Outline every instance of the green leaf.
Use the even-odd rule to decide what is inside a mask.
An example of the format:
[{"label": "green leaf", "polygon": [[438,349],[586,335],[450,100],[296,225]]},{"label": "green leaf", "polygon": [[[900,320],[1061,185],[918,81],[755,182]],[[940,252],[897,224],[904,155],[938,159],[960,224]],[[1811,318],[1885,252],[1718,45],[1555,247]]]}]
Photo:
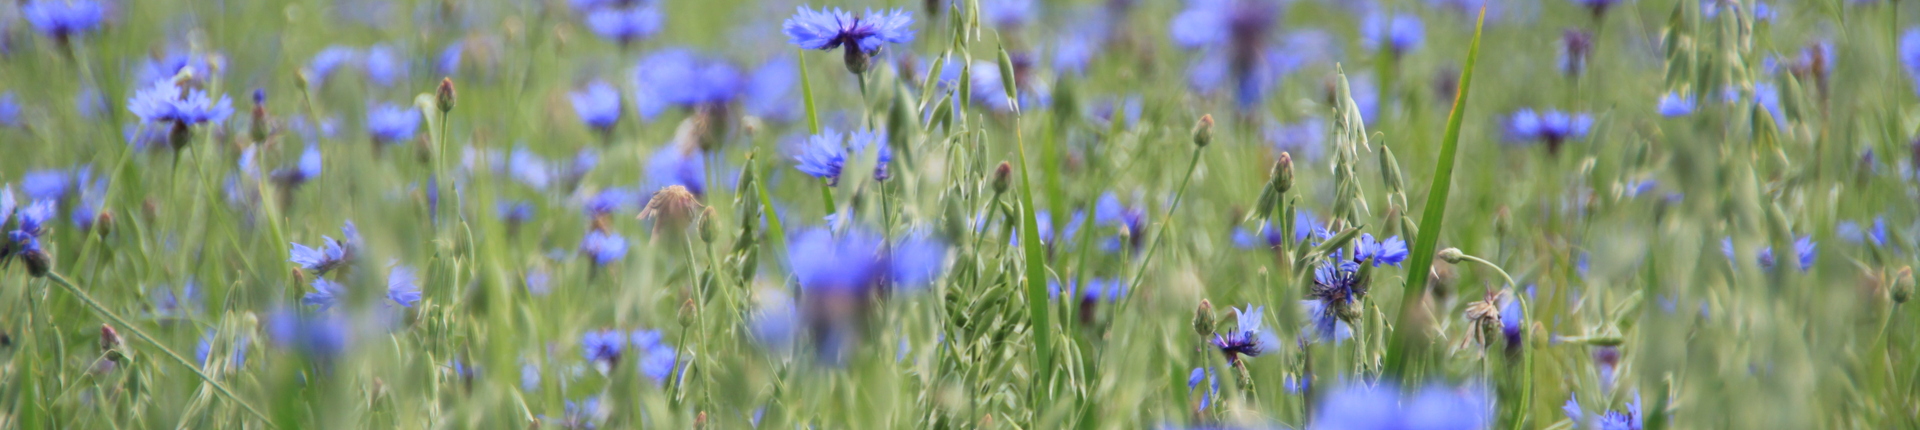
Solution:
[{"label": "green leaf", "polygon": [[1465,106],[1477,60],[1485,14],[1483,6],[1478,19],[1466,62],[1459,79],[1459,88],[1449,115],[1423,215],[1419,224],[1420,232],[1409,255],[1401,305],[1387,353],[1385,373],[1391,377],[1404,378],[1410,348],[1417,329],[1412,329],[1411,318],[1422,294],[1434,256],[1449,193]]},{"label": "green leaf", "polygon": [[822,131],[819,123],[815,101],[811,87],[807,64],[805,60],[805,50],[801,50],[800,54],[796,56],[800,73],[801,89],[807,118],[809,127],[809,134],[818,134]]}]

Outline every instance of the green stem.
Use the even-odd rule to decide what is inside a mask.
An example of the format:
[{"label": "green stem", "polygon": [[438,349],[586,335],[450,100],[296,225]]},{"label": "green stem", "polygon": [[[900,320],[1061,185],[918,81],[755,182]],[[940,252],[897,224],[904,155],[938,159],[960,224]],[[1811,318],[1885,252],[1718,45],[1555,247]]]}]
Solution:
[{"label": "green stem", "polygon": [[1167,228],[1172,224],[1172,219],[1181,202],[1201,158],[1203,147],[1196,146],[1186,172],[1170,206],[1160,224],[1158,229],[1148,244],[1144,255],[1134,275],[1128,285],[1128,291],[1135,291],[1139,286],[1158,248],[1157,244],[1166,233]]},{"label": "green stem", "polygon": [[107,308],[59,273],[49,273],[47,277],[74,295],[88,306],[117,325],[125,328],[136,336],[153,345],[175,361],[190,370],[208,384],[212,386],[221,394],[239,405],[271,428],[277,427],[268,417],[253,406],[236,395],[225,385],[206,373],[196,365],[168,347],[157,339]]}]

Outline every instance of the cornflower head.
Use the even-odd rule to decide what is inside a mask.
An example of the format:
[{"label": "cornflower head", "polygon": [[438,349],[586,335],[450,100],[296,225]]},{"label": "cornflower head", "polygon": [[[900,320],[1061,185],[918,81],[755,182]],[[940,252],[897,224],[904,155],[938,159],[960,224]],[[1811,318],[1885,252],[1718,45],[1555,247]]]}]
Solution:
[{"label": "cornflower head", "polygon": [[1570,397],[1563,407],[1563,411],[1570,421],[1574,422],[1576,427],[1585,429],[1608,430],[1638,430],[1643,428],[1644,424],[1641,400],[1636,392],[1633,398],[1629,400],[1625,411],[1607,410],[1597,414],[1588,414],[1579,403],[1576,397]]},{"label": "cornflower head", "polygon": [[1351,382],[1334,388],[1325,397],[1320,398],[1312,413],[1310,430],[1388,430],[1411,429],[1452,430],[1474,430],[1486,428],[1491,423],[1489,413],[1490,401],[1482,388],[1476,386],[1452,387],[1436,384],[1427,386],[1408,396],[1391,383]]},{"label": "cornflower head", "polygon": [[406,75],[406,67],[402,57],[396,49],[383,44],[377,44],[368,48],[365,52],[361,63],[364,73],[371,82],[383,87],[391,87]]},{"label": "cornflower head", "polygon": [[309,144],[301,154],[295,165],[274,170],[270,175],[275,182],[285,187],[294,188],[320,176],[323,169],[323,162],[321,153],[316,145]]},{"label": "cornflower head", "polygon": [[524,146],[516,146],[508,155],[505,167],[509,177],[520,183],[536,190],[544,191],[552,182],[552,168],[547,161]]},{"label": "cornflower head", "polygon": [[416,132],[422,119],[421,114],[412,110],[399,105],[383,103],[368,110],[366,128],[376,144],[387,145],[403,143],[412,139]]},{"label": "cornflower head", "polygon": [[1238,363],[1240,356],[1253,357],[1279,350],[1280,345],[1277,337],[1263,329],[1263,308],[1249,305],[1245,309],[1235,309],[1237,315],[1235,328],[1231,331],[1216,335],[1212,342],[1226,357],[1230,364]]},{"label": "cornflower head", "polygon": [[676,185],[684,187],[695,196],[704,196],[707,185],[706,178],[707,167],[705,159],[697,148],[683,145],[670,145],[657,150],[648,158],[645,168],[648,188],[657,190]]},{"label": "cornflower head", "polygon": [[63,44],[67,43],[73,37],[98,30],[105,14],[105,6],[94,0],[34,0],[20,6],[20,13],[35,30]]},{"label": "cornflower head", "polygon": [[1687,95],[1683,95],[1678,92],[1669,92],[1663,95],[1658,101],[1657,108],[1658,113],[1666,117],[1677,117],[1690,115],[1696,109],[1697,103],[1694,97]]},{"label": "cornflower head", "polygon": [[[1126,239],[1126,246],[1137,252],[1143,245],[1146,234],[1145,230],[1146,214],[1144,209],[1124,205],[1114,193],[1109,192],[1102,195],[1096,204],[1094,212],[1095,225],[1119,228]],[[1101,243],[1102,249],[1109,252],[1118,252],[1122,245],[1121,237],[1110,237]]]},{"label": "cornflower head", "polygon": [[1363,21],[1361,27],[1362,43],[1368,49],[1378,51],[1383,49],[1392,56],[1399,57],[1420,47],[1424,40],[1424,25],[1418,17],[1410,14],[1396,14],[1390,17],[1380,13],[1371,13]]},{"label": "cornflower head", "polygon": [[633,97],[638,113],[643,120],[651,120],[670,107],[679,107],[694,110],[723,107],[738,97],[745,77],[728,61],[703,57],[687,49],[672,48],[659,51],[642,58],[631,72],[635,92]]},{"label": "cornflower head", "polygon": [[403,307],[411,308],[421,300],[422,294],[417,273],[411,266],[397,265],[390,269],[387,281],[387,297],[395,303]]},{"label": "cornflower head", "polygon": [[582,335],[581,344],[584,358],[597,367],[604,366],[603,370],[608,369],[618,364],[622,357],[629,338],[627,333],[615,330],[598,330],[588,332]]},{"label": "cornflower head", "polygon": [[[1864,228],[1856,221],[1843,221],[1837,225],[1837,236],[1850,243],[1858,244],[1870,241],[1874,245],[1884,246],[1887,242],[1888,231],[1883,217],[1876,216],[1872,221],[1870,230]],[[0,215],[0,223],[4,223],[4,218]]]},{"label": "cornflower head", "polygon": [[674,346],[663,341],[661,332],[654,330],[635,330],[630,335],[630,344],[637,358],[636,363],[640,374],[650,379],[657,384],[664,384],[672,374],[677,365],[678,352]]},{"label": "cornflower head", "polygon": [[[213,71],[212,66],[219,54],[215,53],[197,53],[187,49],[168,48],[165,52],[143,58],[137,69],[135,81],[138,87],[145,87],[164,82],[172,82],[177,78],[186,78],[186,82],[197,83],[204,83]],[[191,72],[183,75],[182,72]]]},{"label": "cornflower head", "polygon": [[1262,222],[1254,229],[1250,229],[1244,226],[1236,226],[1231,231],[1231,239],[1235,247],[1243,249],[1266,249],[1275,248],[1285,243],[1285,239],[1279,228],[1271,222]]},{"label": "cornflower head", "polygon": [[580,244],[580,251],[592,259],[596,267],[603,267],[619,261],[626,256],[628,245],[625,238],[619,235],[600,230],[589,231]]},{"label": "cornflower head", "polygon": [[1396,236],[1390,237],[1383,241],[1376,241],[1371,234],[1362,234],[1355,241],[1355,247],[1352,259],[1357,263],[1365,263],[1369,261],[1375,267],[1386,265],[1397,266],[1407,258],[1409,252],[1405,241]]},{"label": "cornflower head", "polygon": [[1033,0],[984,0],[979,3],[980,15],[985,23],[1002,31],[1012,31],[1017,30],[1034,20],[1037,10]]},{"label": "cornflower head", "polygon": [[317,276],[342,266],[353,258],[359,242],[357,230],[350,221],[343,228],[343,236],[346,241],[337,240],[323,235],[321,244],[319,248],[310,247],[297,243],[291,243],[290,256],[289,261],[298,265]]},{"label": "cornflower head", "polygon": [[279,309],[270,313],[266,324],[269,337],[274,345],[280,348],[290,350],[315,360],[328,361],[343,353],[351,343],[352,335],[349,324],[345,317],[330,313],[313,313],[290,309]]},{"label": "cornflower head", "polygon": [[1920,27],[1910,27],[1901,36],[1898,43],[1898,60],[1913,81],[1916,93],[1920,93]]},{"label": "cornflower head", "polygon": [[163,285],[154,289],[153,296],[153,311],[155,316],[162,319],[171,319],[177,317],[185,317],[195,313],[199,308],[200,297],[197,290],[197,283],[190,280],[183,284],[179,290]]},{"label": "cornflower head", "polygon": [[1590,10],[1595,19],[1598,19],[1604,15],[1610,7],[1611,7],[1620,0],[1568,0],[1573,4]]},{"label": "cornflower head", "polygon": [[323,49],[312,57],[305,68],[308,85],[317,89],[322,86],[333,74],[339,67],[350,66],[359,60],[359,51],[351,47],[339,45],[334,45]]},{"label": "cornflower head", "polygon": [[576,114],[582,122],[596,130],[604,133],[610,131],[620,117],[622,109],[621,99],[618,91],[611,85],[603,81],[595,80],[580,91],[570,93],[569,98]]},{"label": "cornflower head", "polygon": [[209,123],[219,125],[234,112],[229,98],[222,96],[215,100],[202,90],[182,87],[163,81],[137,92],[128,102],[128,109],[148,124],[165,124],[171,126],[170,139],[176,149],[184,147],[188,142],[190,127]]},{"label": "cornflower head", "polygon": [[1580,76],[1586,69],[1593,51],[1593,35],[1581,30],[1566,30],[1561,37],[1558,54],[1558,64],[1562,73],[1571,76]]},{"label": "cornflower head", "polygon": [[1517,143],[1545,143],[1550,153],[1557,153],[1560,147],[1569,141],[1584,138],[1590,131],[1593,124],[1591,116],[1585,113],[1548,110],[1537,113],[1531,109],[1521,109],[1508,117],[1506,127],[1508,140]]},{"label": "cornflower head", "polygon": [[1284,52],[1268,49],[1267,42],[1279,15],[1279,6],[1274,2],[1263,0],[1189,0],[1185,9],[1171,20],[1169,31],[1176,45],[1186,48],[1206,50],[1189,71],[1189,83],[1197,92],[1208,93],[1230,81],[1238,108],[1246,109],[1253,107],[1282,71],[1271,63],[1286,56]]},{"label": "cornflower head", "polygon": [[316,277],[312,285],[315,291],[307,294],[302,299],[302,304],[316,306],[320,311],[325,311],[338,304],[338,300],[345,294],[344,286],[323,277]]},{"label": "cornflower head", "polygon": [[645,1],[625,6],[609,6],[596,8],[588,12],[585,19],[588,28],[600,37],[616,42],[623,46],[656,35],[663,26],[664,16],[653,1]]},{"label": "cornflower head", "polygon": [[[0,126],[11,127],[19,127],[22,123],[21,115],[22,108],[17,99],[16,95],[10,90],[0,94]],[[83,110],[83,116],[90,116]]]},{"label": "cornflower head", "polygon": [[[249,334],[235,334],[231,340],[226,369],[231,371],[243,368],[245,363],[245,358],[251,346],[252,338]],[[213,350],[220,337],[217,331],[213,329],[205,330],[195,349],[196,361],[203,367],[211,365]]]},{"label": "cornflower head", "polygon": [[1326,148],[1327,133],[1325,120],[1318,117],[1309,117],[1290,124],[1284,124],[1269,120],[1263,128],[1262,135],[1270,145],[1274,153],[1287,152],[1299,162],[1312,163],[1320,159]]},{"label": "cornflower head", "polygon": [[851,227],[837,234],[827,229],[808,229],[793,236],[787,248],[794,276],[800,283],[803,293],[812,294],[859,297],[871,292],[917,289],[937,276],[943,269],[946,249],[943,243],[922,235],[911,235],[894,244],[886,244],[876,235],[857,227]]},{"label": "cornflower head", "polygon": [[604,189],[588,198],[584,205],[584,211],[591,218],[597,219],[610,216],[614,213],[634,209],[639,203],[633,191],[623,188],[614,187]]},{"label": "cornflower head", "polygon": [[746,114],[770,121],[787,122],[798,118],[798,103],[794,102],[798,86],[798,69],[792,57],[783,55],[770,59],[751,72],[747,78],[742,96],[742,104]]},{"label": "cornflower head", "polygon": [[878,157],[873,178],[878,181],[884,181],[891,177],[886,165],[892,160],[892,151],[880,134],[870,130],[859,130],[844,135],[831,128],[826,128],[822,133],[808,137],[802,152],[795,156],[796,168],[809,175],[827,180],[830,185],[837,185],[843,169],[851,156],[858,156],[865,153],[869,147],[877,147]]},{"label": "cornflower head", "polygon": [[913,20],[910,14],[900,9],[874,11],[869,9],[859,17],[839,8],[815,10],[804,5],[797,8],[795,15],[783,22],[782,28],[791,43],[804,49],[823,50],[843,49],[845,64],[849,71],[857,75],[864,74],[870,66],[870,57],[888,43],[900,44],[913,41],[914,33],[911,27]]},{"label": "cornflower head", "polygon": [[[1795,239],[1793,245],[1799,269],[1803,271],[1809,270],[1817,257],[1817,242],[1813,241],[1810,236],[1800,236]],[[1774,250],[1770,246],[1761,248],[1756,255],[1756,261],[1762,269],[1771,269],[1776,262]],[[1729,260],[1733,260],[1735,255],[1733,243],[1730,238],[1723,238],[1721,244],[1722,252]]]},{"label": "cornflower head", "polygon": [[1063,287],[1058,281],[1049,281],[1049,298],[1058,300],[1063,296],[1070,298],[1078,308],[1077,316],[1083,324],[1093,324],[1095,320],[1095,313],[1101,303],[1112,303],[1124,298],[1128,292],[1128,286],[1126,281],[1118,279],[1093,278],[1088,280],[1082,285],[1076,282],[1070,281]]}]

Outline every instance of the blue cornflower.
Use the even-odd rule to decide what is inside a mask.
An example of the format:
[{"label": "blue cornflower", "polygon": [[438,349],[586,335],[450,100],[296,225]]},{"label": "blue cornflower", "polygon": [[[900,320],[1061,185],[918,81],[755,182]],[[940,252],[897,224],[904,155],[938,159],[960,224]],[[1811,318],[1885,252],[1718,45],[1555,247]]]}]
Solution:
[{"label": "blue cornflower", "polygon": [[290,257],[289,261],[299,265],[305,270],[318,274],[323,274],[344,264],[351,256],[350,249],[341,242],[329,237],[323,236],[322,246],[318,248],[313,248],[297,243],[291,243]]},{"label": "blue cornflower", "polygon": [[591,429],[596,428],[596,423],[605,420],[607,412],[601,405],[600,399],[596,397],[589,397],[578,403],[571,400],[565,402],[565,414],[558,426],[562,428],[582,428]]},{"label": "blue cornflower", "polygon": [[1362,42],[1367,49],[1378,50],[1384,47],[1391,55],[1400,56],[1420,47],[1424,39],[1424,27],[1422,21],[1416,16],[1408,14],[1397,14],[1390,17],[1375,12],[1365,18],[1361,27]]},{"label": "blue cornflower", "polygon": [[944,271],[947,249],[946,245],[938,240],[924,234],[910,234],[890,247],[886,269],[891,283],[898,289],[908,290],[920,288],[936,278]]},{"label": "blue cornflower", "polygon": [[1033,20],[1036,13],[1036,7],[1033,0],[983,0],[978,5],[981,18],[986,23],[1003,31],[1014,30],[1024,26]]},{"label": "blue cornflower", "polygon": [[604,132],[611,129],[620,117],[622,106],[619,92],[612,86],[603,81],[594,81],[578,92],[570,93],[570,100],[575,111],[582,122],[589,126]]},{"label": "blue cornflower", "polygon": [[1590,132],[1592,125],[1592,117],[1584,113],[1571,113],[1554,110],[1547,110],[1542,113],[1537,113],[1531,109],[1522,109],[1509,116],[1507,123],[1507,136],[1510,141],[1524,143],[1542,142],[1547,145],[1550,152],[1557,152],[1560,146],[1568,141],[1583,138]]},{"label": "blue cornflower", "polygon": [[320,176],[323,168],[321,152],[316,145],[309,144],[302,153],[295,166],[277,169],[271,173],[271,177],[278,183],[288,186],[298,186]]},{"label": "blue cornflower", "polygon": [[435,58],[435,71],[442,76],[452,76],[458,73],[462,62],[467,42],[463,40],[458,40],[451,43],[440,52]]},{"label": "blue cornflower", "polygon": [[1303,334],[1303,338],[1319,341],[1341,342],[1352,337],[1352,327],[1339,317],[1335,308],[1329,308],[1324,300],[1300,300],[1307,322]]},{"label": "blue cornflower", "polygon": [[100,3],[93,0],[36,0],[20,6],[20,13],[35,29],[48,37],[64,42],[76,35],[93,31],[99,28],[105,14],[105,9]]},{"label": "blue cornflower", "polygon": [[176,292],[173,288],[163,286],[156,288],[153,294],[154,304],[154,314],[161,318],[184,317],[197,312],[200,298],[197,289],[197,283],[190,280],[183,284],[182,288]]},{"label": "blue cornflower", "polygon": [[[1883,217],[1876,216],[1873,220],[1871,230],[1865,229],[1858,223],[1853,221],[1842,221],[1837,227],[1837,235],[1849,243],[1859,244],[1870,240],[1875,245],[1885,245],[1888,231]],[[0,216],[0,223],[4,223],[4,218]]]},{"label": "blue cornflower", "polygon": [[595,230],[587,234],[580,245],[581,252],[591,257],[596,266],[605,266],[623,259],[627,253],[628,245],[625,238],[616,234]]},{"label": "blue cornflower", "polygon": [[22,109],[15,95],[11,90],[0,94],[0,126],[11,127],[17,127],[22,124],[21,119]]},{"label": "blue cornflower", "polygon": [[1753,101],[1768,112],[1779,129],[1785,130],[1788,125],[1783,108],[1778,87],[1769,82],[1756,82],[1753,87]]},{"label": "blue cornflower", "polygon": [[1609,8],[1620,0],[1569,0],[1571,3],[1591,10],[1593,15],[1597,17],[1604,15]]},{"label": "blue cornflower", "polygon": [[727,104],[739,96],[745,77],[730,63],[723,60],[706,58],[685,49],[661,50],[640,60],[632,72],[632,81],[635,91],[633,99],[642,120],[651,120],[669,107],[698,108],[704,106]]},{"label": "blue cornflower", "polygon": [[650,37],[659,32],[663,24],[664,16],[652,2],[623,8],[617,7],[600,8],[589,12],[586,17],[586,23],[589,29],[601,37],[626,45],[636,41]]},{"label": "blue cornflower", "polygon": [[1102,128],[1106,128],[1112,125],[1114,121],[1119,120],[1127,128],[1132,128],[1138,125],[1144,103],[1139,95],[1130,95],[1117,100],[1112,98],[1103,98],[1090,106],[1088,115]]},{"label": "blue cornflower", "polygon": [[517,224],[524,223],[530,220],[534,214],[535,208],[531,203],[523,201],[512,201],[499,204],[498,211],[500,218],[510,224]]},{"label": "blue cornflower", "polygon": [[1231,232],[1231,240],[1236,247],[1243,249],[1268,249],[1277,247],[1284,243],[1284,237],[1280,229],[1270,222],[1259,223],[1257,230],[1251,230],[1243,226],[1236,226]]},{"label": "blue cornflower", "polygon": [[585,204],[584,209],[588,216],[594,218],[607,216],[616,212],[630,210],[637,204],[635,196],[632,191],[622,188],[606,188],[589,198]]},{"label": "blue cornflower", "polygon": [[1319,401],[1313,413],[1311,430],[1390,430],[1411,429],[1438,430],[1479,430],[1490,424],[1488,413],[1490,401],[1483,389],[1476,386],[1454,387],[1431,385],[1410,396],[1400,393],[1398,388],[1390,383],[1369,384],[1364,382],[1352,382],[1335,388]]},{"label": "blue cornflower", "polygon": [[135,81],[139,87],[146,87],[165,82],[173,82],[183,71],[192,70],[192,82],[204,83],[213,72],[211,65],[216,54],[198,53],[189,50],[170,48],[163,54],[143,58],[141,65],[137,67],[137,76]]},{"label": "blue cornflower", "polygon": [[509,154],[506,166],[509,176],[518,182],[536,190],[545,190],[551,183],[552,168],[546,161],[523,145],[517,147]]},{"label": "blue cornflower", "polygon": [[8,233],[8,237],[16,247],[14,251],[31,251],[40,249],[38,239],[48,233],[47,224],[55,215],[55,202],[44,200],[38,200],[17,211],[18,220],[14,229]]},{"label": "blue cornflower", "polygon": [[333,314],[317,314],[288,309],[280,309],[271,313],[267,322],[267,330],[274,345],[284,349],[289,349],[316,359],[325,360],[336,357],[346,350],[352,337],[348,323],[345,317]]},{"label": "blue cornflower", "polygon": [[1211,399],[1218,394],[1219,388],[1218,379],[1211,368],[1196,367],[1190,374],[1188,381],[1190,395],[1204,382],[1208,383],[1209,387],[1201,392],[1196,410],[1206,410],[1211,404]]},{"label": "blue cornflower", "polygon": [[1237,318],[1235,328],[1224,335],[1216,334],[1213,343],[1226,356],[1230,363],[1238,362],[1239,356],[1256,357],[1268,352],[1277,351],[1280,347],[1278,339],[1271,333],[1263,330],[1263,307],[1249,306],[1243,309],[1236,309]]},{"label": "blue cornflower", "polygon": [[780,56],[769,60],[751,72],[746,81],[742,97],[742,106],[747,114],[769,121],[784,122],[797,118],[798,114],[795,96],[798,82],[798,69],[793,59],[788,56]]},{"label": "blue cornflower", "polygon": [[395,49],[383,44],[376,44],[366,50],[362,63],[363,69],[366,75],[373,83],[385,87],[391,86],[406,76],[406,67],[401,55]]},{"label": "blue cornflower", "polygon": [[[1793,245],[1799,269],[1803,271],[1810,269],[1817,256],[1817,242],[1813,241],[1810,236],[1801,236],[1795,239]],[[1762,247],[1756,255],[1756,262],[1764,269],[1771,269],[1776,261],[1774,250],[1770,247]],[[1732,261],[1735,255],[1733,242],[1731,238],[1723,238],[1721,246],[1722,254]]]},{"label": "blue cornflower", "polygon": [[617,365],[622,356],[628,341],[628,334],[615,330],[599,330],[588,332],[582,335],[581,344],[584,358],[590,362],[599,365],[603,364],[609,367]]},{"label": "blue cornflower", "polygon": [[810,293],[850,296],[859,296],[881,284],[888,271],[883,254],[884,246],[880,238],[861,229],[852,229],[838,235],[827,229],[809,229],[791,236],[787,250],[793,274],[805,292]]},{"label": "blue cornflower", "polygon": [[[1127,245],[1136,251],[1144,244],[1145,234],[1145,210],[1123,204],[1115,194],[1109,192],[1102,195],[1095,205],[1094,214],[1094,223],[1099,226],[1118,227],[1128,238]],[[1109,252],[1118,252],[1122,245],[1119,237],[1111,237],[1101,243],[1102,249]]]},{"label": "blue cornflower", "polygon": [[402,307],[412,307],[421,300],[422,294],[418,277],[414,269],[408,266],[400,265],[392,268],[387,279],[388,290],[387,297]]},{"label": "blue cornflower", "polygon": [[858,156],[864,153],[869,146],[877,146],[879,152],[873,179],[883,181],[891,177],[886,165],[892,160],[892,152],[879,133],[869,130],[861,130],[843,135],[831,128],[827,128],[820,134],[810,136],[806,142],[806,146],[801,153],[795,156],[796,168],[809,175],[827,180],[830,185],[837,185],[842,171],[850,156]]},{"label": "blue cornflower", "polygon": [[631,333],[630,340],[637,357],[636,363],[641,374],[651,379],[657,384],[662,384],[671,376],[677,364],[678,352],[673,346],[663,341],[661,332],[653,330],[639,330]]},{"label": "blue cornflower", "polygon": [[1345,259],[1334,259],[1322,263],[1315,268],[1313,284],[1306,294],[1309,310],[1308,314],[1313,326],[1322,329],[1317,331],[1324,338],[1341,339],[1337,336],[1335,320],[1342,321],[1350,319],[1349,313],[1367,293],[1368,287],[1359,276],[1360,263]]},{"label": "blue cornflower", "polygon": [[656,190],[675,185],[681,186],[697,196],[703,195],[706,188],[706,169],[705,160],[701,153],[693,148],[676,145],[671,145],[659,149],[649,158],[646,165],[647,187]]},{"label": "blue cornflower", "polygon": [[1519,347],[1523,332],[1525,315],[1520,300],[1516,295],[1508,298],[1502,303],[1500,310],[1501,331],[1507,342],[1508,347],[1511,351]]},{"label": "blue cornflower", "polygon": [[128,102],[128,110],[148,123],[172,123],[177,127],[186,127],[210,122],[216,124],[222,123],[233,111],[230,99],[224,96],[215,101],[206,91],[195,89],[183,89],[165,81],[139,91]]},{"label": "blue cornflower", "polygon": [[[87,86],[79,90],[76,94],[73,101],[75,111],[83,119],[92,120],[97,118],[108,110],[106,96],[95,87]],[[20,106],[12,100],[12,92],[0,96],[0,126],[15,127],[20,126]]]},{"label": "blue cornflower", "polygon": [[1609,410],[1599,414],[1590,415],[1584,412],[1576,397],[1570,397],[1563,409],[1569,420],[1576,422],[1576,427],[1599,430],[1640,430],[1644,424],[1640,398],[1636,392],[1634,396],[1628,403],[1626,412]]},{"label": "blue cornflower", "polygon": [[422,118],[419,113],[401,106],[392,104],[381,104],[370,109],[367,116],[366,128],[376,143],[385,144],[399,144],[412,139]]},{"label": "blue cornflower", "polygon": [[1128,292],[1127,283],[1123,280],[1116,279],[1094,278],[1086,281],[1083,289],[1078,283],[1068,282],[1064,288],[1056,281],[1049,281],[1049,288],[1050,298],[1058,299],[1062,294],[1072,297],[1077,297],[1078,301],[1082,303],[1113,302],[1125,297]]},{"label": "blue cornflower", "polygon": [[1911,79],[1915,81],[1915,91],[1920,93],[1920,27],[1914,27],[1907,30],[1903,33],[1898,43],[1898,60],[1904,67]]},{"label": "blue cornflower", "polygon": [[337,304],[339,300],[345,292],[342,285],[322,277],[316,277],[312,285],[315,291],[307,294],[302,299],[302,304],[316,306],[321,310],[326,310]]},{"label": "blue cornflower", "polygon": [[1069,31],[1059,37],[1054,46],[1052,66],[1057,74],[1078,76],[1083,74],[1101,46],[1101,35],[1083,31]]},{"label": "blue cornflower", "polygon": [[350,65],[358,59],[360,53],[354,48],[345,46],[335,45],[326,48],[315,54],[307,65],[309,85],[316,87],[322,86],[334,72],[337,68]]},{"label": "blue cornflower", "polygon": [[[251,337],[246,334],[237,334],[232,340],[226,369],[231,370],[236,370],[244,367],[245,359],[251,343]],[[203,334],[195,350],[197,361],[204,367],[209,365],[215,343],[219,337],[216,331],[208,329]]]},{"label": "blue cornflower", "polygon": [[77,197],[69,211],[69,221],[82,230],[90,229],[98,217],[105,204],[105,199],[108,189],[107,177],[94,177],[90,168],[83,167],[78,169],[75,175],[75,187],[78,191]]},{"label": "blue cornflower", "polygon": [[1676,117],[1690,115],[1696,108],[1696,100],[1691,96],[1682,95],[1677,92],[1669,92],[1661,97],[1658,102],[1657,109],[1660,114],[1667,117]]},{"label": "blue cornflower", "polygon": [[1354,260],[1358,262],[1364,262],[1371,259],[1375,267],[1382,265],[1397,266],[1407,258],[1408,250],[1405,241],[1396,236],[1390,237],[1383,241],[1376,241],[1371,234],[1362,234],[1356,241]]},{"label": "blue cornflower", "polygon": [[907,43],[913,39],[912,17],[902,9],[883,10],[877,13],[869,8],[859,19],[839,8],[815,10],[803,5],[798,8],[794,16],[784,21],[782,28],[791,43],[805,49],[830,50],[844,47],[846,65],[851,73],[860,74],[867,72],[869,57],[888,43]]},{"label": "blue cornflower", "polygon": [[44,169],[26,172],[22,177],[22,189],[29,198],[36,200],[63,200],[73,188],[74,184],[71,173],[62,169]]},{"label": "blue cornflower", "polygon": [[17,202],[11,184],[4,184],[0,186],[0,226],[5,226],[11,219],[17,206]]}]

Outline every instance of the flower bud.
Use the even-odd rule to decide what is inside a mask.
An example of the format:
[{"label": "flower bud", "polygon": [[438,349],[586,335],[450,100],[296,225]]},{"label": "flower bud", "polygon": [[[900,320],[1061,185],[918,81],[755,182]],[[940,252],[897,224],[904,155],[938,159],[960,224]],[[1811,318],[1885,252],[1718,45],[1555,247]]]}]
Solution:
[{"label": "flower bud", "polygon": [[114,218],[109,211],[102,210],[97,216],[92,227],[93,232],[103,238],[111,234],[114,226]]},{"label": "flower bud", "polygon": [[716,214],[713,208],[710,206],[704,209],[697,223],[697,227],[700,238],[704,243],[712,243],[715,235],[715,220]]},{"label": "flower bud", "polygon": [[848,71],[856,75],[862,75],[870,68],[871,58],[869,54],[856,46],[851,47],[843,47],[844,55],[844,63]]},{"label": "flower bud", "polygon": [[103,353],[115,351],[123,342],[121,337],[114,328],[106,324],[101,325],[100,342],[100,348]]},{"label": "flower bud", "polygon": [[995,194],[1003,194],[1010,188],[1011,165],[1007,162],[1003,161],[996,166],[991,178],[991,187]]},{"label": "flower bud", "polygon": [[1284,151],[1279,154],[1278,160],[1273,167],[1271,174],[1275,192],[1284,193],[1290,190],[1293,183],[1293,163],[1290,153]]},{"label": "flower bud", "polygon": [[690,298],[682,303],[678,310],[677,318],[678,322],[683,328],[693,326],[697,321],[697,314],[695,302]]},{"label": "flower bud", "polygon": [[52,271],[54,263],[48,253],[41,249],[36,248],[24,251],[20,256],[28,269],[29,274],[35,277],[45,277]]},{"label": "flower bud", "polygon": [[253,99],[254,103],[250,117],[250,136],[255,143],[264,142],[270,133],[270,128],[268,122],[267,113],[264,105],[265,97],[265,93],[263,89],[256,89],[253,94]]},{"label": "flower bud", "polygon": [[1897,304],[1902,304],[1910,299],[1914,289],[1915,280],[1914,280],[1911,267],[1902,267],[1894,274],[1893,284],[1891,290],[1891,298]]},{"label": "flower bud", "polygon": [[1197,334],[1203,337],[1210,336],[1215,333],[1216,325],[1216,320],[1214,315],[1213,308],[1209,300],[1203,299],[1198,306],[1193,321],[1193,326]]},{"label": "flower bud", "polygon": [[1196,123],[1192,131],[1192,137],[1194,144],[1198,147],[1204,147],[1211,143],[1213,136],[1213,130],[1214,121],[1209,113],[1202,116]]},{"label": "flower bud", "polygon": [[456,97],[456,91],[450,77],[443,77],[443,79],[436,89],[436,104],[443,114],[450,112],[455,107]]},{"label": "flower bud", "polygon": [[1459,264],[1465,260],[1466,255],[1460,250],[1454,247],[1451,247],[1440,250],[1436,257],[1450,264]]}]

